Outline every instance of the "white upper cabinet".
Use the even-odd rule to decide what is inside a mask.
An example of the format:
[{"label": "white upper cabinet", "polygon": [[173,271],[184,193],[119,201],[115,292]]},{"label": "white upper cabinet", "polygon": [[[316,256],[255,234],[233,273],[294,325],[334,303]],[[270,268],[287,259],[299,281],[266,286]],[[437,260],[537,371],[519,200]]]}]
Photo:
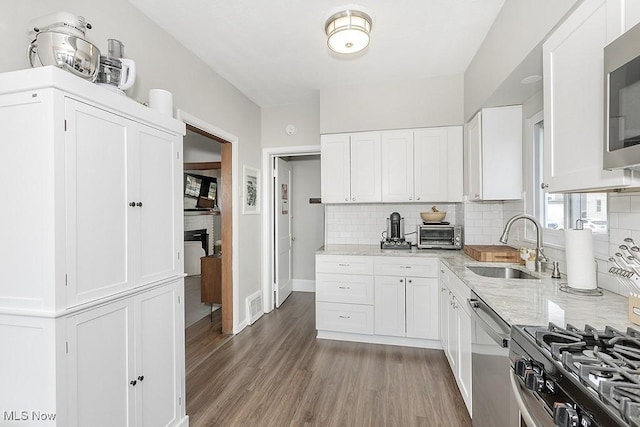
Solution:
[{"label": "white upper cabinet", "polygon": [[467,166],[466,170],[467,186],[467,195],[470,201],[491,200],[516,200],[522,198],[522,106],[511,106],[482,109],[467,125]]},{"label": "white upper cabinet", "polygon": [[351,195],[351,202],[358,203],[381,202],[381,138],[379,132],[366,132],[351,135],[351,187],[350,191]]},{"label": "white upper cabinet", "polygon": [[350,135],[342,134],[321,135],[321,199],[323,203],[346,203],[350,201]]},{"label": "white upper cabinet", "polygon": [[327,135],[321,136],[321,167],[322,203],[418,202],[461,202],[463,195],[463,175],[462,126],[450,127]]},{"label": "white upper cabinet", "polygon": [[68,264],[67,281],[68,305],[75,305],[178,274],[179,211],[165,208],[175,205],[175,200],[180,200],[181,181],[179,152],[181,137],[149,127],[96,107],[67,98],[65,104],[66,132],[65,136],[67,213],[67,256]]},{"label": "white upper cabinet", "polygon": [[463,133],[462,126],[423,129],[414,131],[414,192],[416,201],[437,202],[461,202],[463,198]]},{"label": "white upper cabinet", "polygon": [[364,133],[321,135],[321,195],[323,203],[365,203],[381,201],[381,165],[380,132],[362,132]]},{"label": "white upper cabinet", "polygon": [[413,201],[414,197],[414,142],[413,131],[409,130],[400,130],[396,131],[387,131],[382,133],[382,158],[384,158],[382,165],[382,197],[384,202],[406,202]]},{"label": "white upper cabinet", "polygon": [[621,170],[603,171],[603,145],[604,89],[603,50],[605,46],[640,19],[640,8],[632,1],[626,1],[628,8],[623,8],[622,0],[586,0],[565,20],[543,45],[544,93],[544,177],[543,188],[550,192],[573,192],[626,187],[639,185],[629,171]]}]

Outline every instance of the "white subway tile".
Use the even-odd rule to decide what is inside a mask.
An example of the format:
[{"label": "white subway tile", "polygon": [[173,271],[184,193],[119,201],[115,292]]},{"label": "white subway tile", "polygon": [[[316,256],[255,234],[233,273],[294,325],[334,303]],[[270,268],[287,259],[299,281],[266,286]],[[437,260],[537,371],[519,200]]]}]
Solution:
[{"label": "white subway tile", "polygon": [[608,208],[609,212],[626,213],[631,212],[631,197],[627,195],[610,195],[608,202]]}]

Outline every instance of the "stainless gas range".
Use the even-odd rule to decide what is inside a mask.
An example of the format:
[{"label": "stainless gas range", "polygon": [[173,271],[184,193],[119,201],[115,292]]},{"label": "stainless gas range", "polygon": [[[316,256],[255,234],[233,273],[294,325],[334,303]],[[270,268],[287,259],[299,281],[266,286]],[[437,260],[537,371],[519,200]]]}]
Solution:
[{"label": "stainless gas range", "polygon": [[604,330],[597,330],[587,325],[583,330],[569,325],[565,329],[552,323],[545,327],[514,325],[511,330],[510,355],[512,384],[523,420],[528,427],[544,425],[592,427],[609,426],[640,426],[640,331],[630,328],[623,332],[607,326]]}]

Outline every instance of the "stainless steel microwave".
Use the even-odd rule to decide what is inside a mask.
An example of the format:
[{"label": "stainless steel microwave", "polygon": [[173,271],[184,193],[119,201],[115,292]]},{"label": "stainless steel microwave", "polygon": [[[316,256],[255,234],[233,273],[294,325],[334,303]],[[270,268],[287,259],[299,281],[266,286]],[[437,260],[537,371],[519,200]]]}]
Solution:
[{"label": "stainless steel microwave", "polygon": [[420,249],[462,249],[463,242],[462,227],[460,226],[437,224],[419,224],[417,227],[417,247]]},{"label": "stainless steel microwave", "polygon": [[635,26],[605,47],[604,55],[604,135],[603,168],[607,170],[625,168],[640,169],[640,24]]}]

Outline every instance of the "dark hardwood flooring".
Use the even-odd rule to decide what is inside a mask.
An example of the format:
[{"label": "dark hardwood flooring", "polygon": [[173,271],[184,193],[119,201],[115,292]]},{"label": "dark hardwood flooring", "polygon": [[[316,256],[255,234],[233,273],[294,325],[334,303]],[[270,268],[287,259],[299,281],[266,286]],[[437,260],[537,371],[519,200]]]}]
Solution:
[{"label": "dark hardwood flooring", "polygon": [[[195,329],[187,332],[187,411],[191,426],[291,426],[307,425],[330,426],[470,426],[471,422],[443,352],[435,350],[322,340],[315,338],[314,294],[294,292],[281,308],[263,316],[260,320],[214,349],[197,342]],[[205,327],[201,324],[199,332],[206,339]]]}]

